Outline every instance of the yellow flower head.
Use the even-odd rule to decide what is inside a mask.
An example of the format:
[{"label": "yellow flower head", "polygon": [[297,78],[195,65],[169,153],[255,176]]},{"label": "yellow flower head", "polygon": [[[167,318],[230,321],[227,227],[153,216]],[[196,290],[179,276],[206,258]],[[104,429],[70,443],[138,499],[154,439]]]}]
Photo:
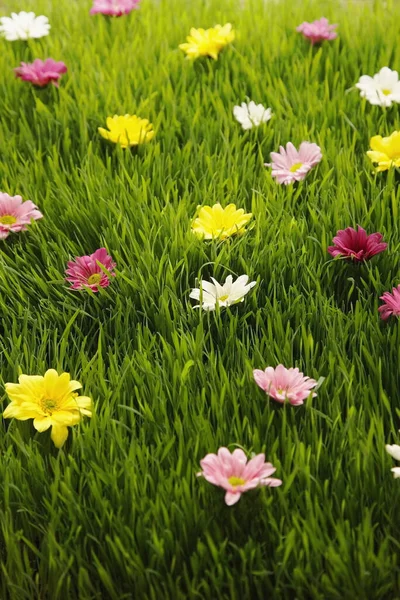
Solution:
[{"label": "yellow flower head", "polygon": [[107,118],[106,123],[109,130],[99,127],[98,130],[102,137],[114,143],[120,144],[122,148],[126,148],[148,142],[154,137],[155,133],[151,124],[148,119],[142,119],[135,115],[127,114],[123,116],[116,115]]},{"label": "yellow flower head", "polygon": [[383,171],[387,170],[393,166],[400,167],[400,132],[395,131],[388,137],[383,137],[379,135],[375,136],[370,139],[370,146],[372,150],[368,151],[367,154],[370,159],[373,163],[377,163],[376,171]]},{"label": "yellow flower head", "polygon": [[19,384],[11,383],[6,383],[5,388],[11,402],[6,408],[3,414],[3,418],[14,418],[22,420],[34,419],[33,424],[37,431],[42,432],[52,427],[51,438],[57,448],[61,448],[68,436],[68,426],[72,426],[78,423],[83,415],[92,416],[91,407],[91,398],[84,396],[79,396],[74,392],[82,387],[78,381],[70,380],[70,376],[67,372],[60,375],[53,369],[48,369],[44,376],[37,376],[19,375]]},{"label": "yellow flower head", "polygon": [[227,45],[233,41],[235,37],[235,34],[230,23],[228,23],[223,26],[219,25],[205,30],[201,28],[199,29],[192,28],[190,34],[187,38],[187,43],[180,44],[179,48],[187,54],[187,59],[194,60],[201,56],[208,56],[216,60],[217,60],[219,52]]},{"label": "yellow flower head", "polygon": [[229,204],[225,209],[218,203],[211,207],[209,206],[198,207],[198,214],[192,224],[192,231],[199,237],[203,239],[225,239],[235,234],[244,233],[246,225],[252,217],[251,213],[245,214],[243,209],[236,209],[235,204]]}]

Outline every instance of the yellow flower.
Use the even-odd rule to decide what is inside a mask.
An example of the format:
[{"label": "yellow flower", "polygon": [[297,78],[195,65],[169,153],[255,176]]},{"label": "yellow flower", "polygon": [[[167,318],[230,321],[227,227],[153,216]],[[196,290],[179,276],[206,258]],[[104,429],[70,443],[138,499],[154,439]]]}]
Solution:
[{"label": "yellow flower", "polygon": [[198,207],[198,215],[194,220],[192,226],[192,231],[199,237],[206,239],[225,239],[235,234],[244,233],[246,225],[252,217],[251,213],[245,214],[243,209],[236,209],[235,204],[229,204],[225,209],[218,203],[211,207],[209,206]]},{"label": "yellow flower", "polygon": [[155,133],[151,124],[148,119],[142,119],[135,115],[127,114],[123,116],[116,115],[107,118],[106,123],[109,130],[99,127],[98,130],[102,137],[114,143],[120,144],[122,148],[126,148],[148,142],[154,137]]},{"label": "yellow flower", "polygon": [[379,135],[372,137],[370,141],[370,146],[372,150],[368,151],[367,154],[371,161],[378,164],[376,171],[383,171],[387,170],[393,166],[400,167],[400,132],[395,131],[388,137],[383,138]]},{"label": "yellow flower", "polygon": [[219,52],[227,45],[233,41],[235,37],[235,34],[230,23],[228,23],[223,26],[219,25],[205,30],[201,28],[199,29],[191,28],[190,34],[187,38],[187,43],[180,44],[179,48],[186,53],[188,59],[193,60],[201,56],[208,56],[216,60],[217,60]]},{"label": "yellow flower", "polygon": [[70,380],[70,376],[67,372],[60,375],[53,369],[48,369],[44,376],[37,376],[19,375],[19,384],[11,383],[6,383],[5,388],[11,402],[6,408],[3,414],[3,418],[14,418],[22,420],[34,419],[33,424],[37,431],[43,432],[52,427],[51,438],[57,448],[61,448],[68,436],[68,426],[72,426],[78,423],[83,415],[92,416],[91,407],[92,402],[90,398],[85,396],[79,396],[74,392],[82,387],[78,381]]}]

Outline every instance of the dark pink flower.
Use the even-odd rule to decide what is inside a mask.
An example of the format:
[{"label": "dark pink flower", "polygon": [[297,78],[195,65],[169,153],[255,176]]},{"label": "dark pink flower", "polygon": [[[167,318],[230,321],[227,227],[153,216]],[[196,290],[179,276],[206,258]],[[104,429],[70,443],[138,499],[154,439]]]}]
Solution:
[{"label": "dark pink flower", "polygon": [[62,62],[57,62],[50,58],[43,61],[39,59],[34,60],[33,63],[27,63],[21,62],[21,66],[15,69],[16,77],[18,77],[22,80],[31,82],[35,86],[40,87],[44,87],[50,83],[58,87],[59,83],[58,82],[62,75],[67,72],[67,66]]},{"label": "dark pink flower", "polygon": [[328,19],[322,18],[313,22],[304,22],[296,28],[296,31],[301,33],[314,44],[318,43],[325,40],[332,40],[337,37],[337,33],[333,30],[339,26],[336,24],[329,24]]},{"label": "dark pink flower", "polygon": [[329,246],[328,251],[333,257],[340,256],[360,262],[365,261],[382,252],[387,249],[387,243],[382,242],[382,235],[379,233],[367,234],[362,227],[358,226],[358,232],[350,226],[344,230],[339,230],[333,240],[334,246]]},{"label": "dark pink flower", "polygon": [[379,311],[383,320],[387,320],[391,315],[400,316],[400,284],[397,287],[392,289],[392,293],[386,292],[379,298],[384,301],[384,304],[378,308]]},{"label": "dark pink flower", "polygon": [[[106,248],[100,248],[89,256],[76,257],[74,261],[67,262],[66,276],[66,280],[72,284],[72,289],[79,290],[89,287],[93,292],[97,292],[99,287],[108,287],[110,283],[110,276],[116,276],[112,272],[116,265],[113,261],[112,257],[108,255]],[[105,273],[103,269],[106,269],[110,274]],[[102,264],[103,270],[100,266]]]},{"label": "dark pink flower", "polygon": [[89,13],[92,15],[100,13],[105,15],[117,17],[128,14],[135,9],[139,8],[140,0],[93,0],[93,6]]},{"label": "dark pink flower", "polygon": [[0,193],[0,239],[6,239],[11,232],[27,231],[27,227],[33,220],[37,220],[43,217],[42,213],[37,208],[30,200],[23,202],[22,197],[17,195],[13,197],[5,193]]}]

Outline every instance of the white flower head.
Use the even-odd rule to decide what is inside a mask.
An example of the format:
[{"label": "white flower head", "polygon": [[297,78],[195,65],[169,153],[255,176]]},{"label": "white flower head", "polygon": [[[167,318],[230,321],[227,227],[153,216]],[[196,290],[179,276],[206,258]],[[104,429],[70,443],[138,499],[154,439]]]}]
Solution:
[{"label": "white flower head", "polygon": [[379,72],[372,77],[365,75],[361,76],[356,86],[360,91],[360,96],[366,98],[370,104],[385,107],[390,107],[394,103],[400,103],[400,83],[398,73],[397,71],[393,71],[387,67],[383,67]]},{"label": "white flower head", "polygon": [[24,40],[32,38],[40,38],[48,35],[51,27],[46,16],[36,16],[34,12],[30,12],[28,13],[23,11],[19,13],[11,13],[11,17],[4,17],[0,18],[0,34],[9,41]]},{"label": "white flower head", "polygon": [[[388,453],[389,454],[396,460],[400,461],[400,446],[395,444],[391,445],[386,445],[385,448]],[[394,478],[400,478],[400,467],[395,467],[390,470],[394,473]]]},{"label": "white flower head", "polygon": [[212,283],[202,280],[200,288],[194,288],[190,294],[190,298],[197,300],[201,303],[193,308],[201,308],[207,311],[212,311],[216,309],[217,305],[220,307],[226,307],[244,301],[244,296],[256,285],[255,281],[248,283],[249,277],[243,274],[234,281],[230,274],[226,279],[225,283],[221,285],[212,277]]},{"label": "white flower head", "polygon": [[234,106],[233,111],[234,116],[241,125],[244,130],[248,130],[270,120],[272,116],[272,112],[271,108],[266,108],[261,104],[256,105],[254,101],[250,101],[249,103],[242,102],[241,106]]}]

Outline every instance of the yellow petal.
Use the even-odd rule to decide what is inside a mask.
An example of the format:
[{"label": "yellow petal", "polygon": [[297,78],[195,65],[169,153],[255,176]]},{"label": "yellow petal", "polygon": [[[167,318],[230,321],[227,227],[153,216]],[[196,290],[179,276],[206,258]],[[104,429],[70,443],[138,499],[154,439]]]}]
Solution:
[{"label": "yellow petal", "polygon": [[38,418],[34,419],[33,424],[36,430],[40,432],[44,432],[52,426],[52,423],[51,418],[47,417],[42,417],[44,418]]},{"label": "yellow petal", "polygon": [[68,429],[66,426],[58,425],[53,425],[52,427],[51,434],[51,438],[57,448],[61,448],[65,442],[68,437]]},{"label": "yellow petal", "polygon": [[98,131],[102,137],[108,140],[110,139],[110,132],[103,128],[99,127],[98,126]]}]

